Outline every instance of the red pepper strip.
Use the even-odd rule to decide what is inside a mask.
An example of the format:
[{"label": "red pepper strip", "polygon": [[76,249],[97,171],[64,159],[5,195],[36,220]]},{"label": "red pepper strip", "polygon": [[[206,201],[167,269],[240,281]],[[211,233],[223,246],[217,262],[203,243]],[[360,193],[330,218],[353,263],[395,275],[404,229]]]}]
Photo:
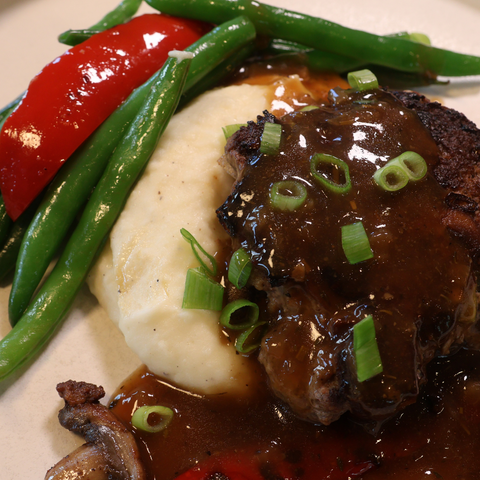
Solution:
[{"label": "red pepper strip", "polygon": [[177,480],[207,480],[214,477],[214,474],[223,474],[227,480],[264,480],[264,476],[260,474],[257,463],[253,459],[251,454],[234,452],[230,452],[208,458],[207,460],[187,471],[178,477]]},{"label": "red pepper strip", "polygon": [[209,480],[215,478],[221,478],[227,480],[263,480],[271,478],[288,480],[298,478],[305,480],[348,480],[365,475],[368,471],[378,468],[378,463],[367,458],[361,459],[356,456],[348,438],[339,443],[334,442],[330,445],[321,444],[306,445],[302,450],[302,458],[297,462],[288,462],[280,450],[270,449],[262,454],[260,450],[250,449],[222,452],[211,456],[194,467],[177,477],[176,480]]},{"label": "red pepper strip", "polygon": [[26,93],[19,106],[8,118],[0,135],[0,186],[7,212],[14,221],[19,216],[50,181],[63,163],[102,122],[107,118],[128,95],[161,68],[171,50],[182,50],[200,38],[208,29],[206,24],[159,14],[147,14],[95,35],[79,45],[72,48],[49,64],[32,80]]}]

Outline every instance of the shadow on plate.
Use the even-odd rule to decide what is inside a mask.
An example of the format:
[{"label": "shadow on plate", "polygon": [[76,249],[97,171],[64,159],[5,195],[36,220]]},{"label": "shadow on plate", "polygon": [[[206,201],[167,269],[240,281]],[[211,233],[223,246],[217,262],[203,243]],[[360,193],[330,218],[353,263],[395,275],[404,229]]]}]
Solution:
[{"label": "shadow on plate", "polygon": [[1,0],[0,3],[0,15],[5,11],[12,7],[16,5],[23,4],[34,1],[32,0]]}]

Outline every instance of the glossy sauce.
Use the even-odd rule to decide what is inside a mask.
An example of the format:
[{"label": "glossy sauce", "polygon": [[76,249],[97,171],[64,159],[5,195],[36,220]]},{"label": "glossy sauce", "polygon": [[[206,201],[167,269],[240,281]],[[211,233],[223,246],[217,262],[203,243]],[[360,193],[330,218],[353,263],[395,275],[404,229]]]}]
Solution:
[{"label": "glossy sauce", "polygon": [[384,424],[376,436],[368,431],[368,424],[363,426],[346,417],[328,427],[317,426],[298,420],[284,404],[270,395],[265,387],[255,387],[249,396],[235,399],[228,395],[204,396],[186,392],[159,379],[144,369],[138,371],[119,388],[111,403],[114,412],[131,428],[130,419],[132,412],[137,406],[160,404],[174,408],[175,417],[164,433],[146,434],[133,430],[141,449],[149,480],[170,480],[192,467],[206,463],[210,473],[221,470],[221,460],[227,451],[245,463],[245,472],[254,464],[255,471],[262,472],[258,478],[273,479],[289,478],[302,480],[395,479],[410,480],[433,479],[451,479],[476,480],[480,471],[480,367],[480,353],[462,351],[451,357],[432,362],[429,367],[430,380],[416,404],[408,407],[404,412]]},{"label": "glossy sauce", "polygon": [[[222,479],[226,456],[236,465],[237,471],[254,472],[251,477],[230,476],[230,480],[244,478],[316,480],[385,479],[477,479],[480,471],[479,441],[480,427],[480,353],[461,351],[454,356],[430,362],[426,376],[431,380],[423,388],[417,402],[383,424],[356,423],[348,414],[328,427],[299,420],[287,405],[268,391],[264,373],[253,358],[251,368],[257,371],[257,381],[249,385],[249,394],[235,398],[228,394],[207,396],[185,391],[154,376],[145,369],[139,370],[118,389],[111,403],[112,410],[130,427],[131,414],[138,406],[159,404],[171,407],[175,412],[175,418],[164,433],[148,434],[132,429],[141,449],[149,480],[170,480],[193,468],[204,470],[203,480]],[[294,351],[292,377],[299,377],[295,365],[303,362],[302,346],[312,346],[319,327],[317,321],[336,311],[343,312],[325,334],[343,334],[359,316],[374,310],[387,325],[402,325],[402,316],[411,314],[414,303],[423,302],[419,290],[427,281],[414,273],[398,282],[394,276],[387,285],[382,270],[391,261],[400,273],[406,260],[419,264],[418,272],[423,273],[428,262],[429,294],[443,300],[425,306],[424,344],[437,344],[452,331],[452,321],[433,323],[433,317],[448,310],[453,317],[458,316],[463,297],[472,293],[469,258],[465,251],[445,234],[441,224],[443,193],[430,176],[419,185],[409,185],[411,197],[400,201],[396,195],[378,203],[378,191],[373,194],[368,180],[376,167],[407,149],[421,152],[431,166],[436,160],[436,147],[429,137],[411,135],[412,127],[423,129],[407,112],[406,124],[389,122],[391,132],[382,131],[382,118],[376,118],[359,104],[358,109],[332,121],[342,123],[342,133],[323,140],[334,149],[341,145],[363,168],[352,167],[356,187],[350,196],[338,198],[307,186],[318,202],[313,214],[324,219],[332,233],[343,222],[363,221],[371,236],[371,245],[379,259],[374,266],[381,275],[381,280],[366,287],[371,268],[362,268],[355,272],[339,257],[338,236],[312,234],[302,238],[289,237],[282,253],[271,254],[270,236],[261,231],[264,220],[259,208],[249,211],[243,206],[245,217],[251,219],[256,240],[266,238],[267,242],[245,243],[257,257],[258,265],[280,280],[291,275],[291,265],[313,265],[308,252],[322,252],[320,267],[303,269],[306,288],[296,289],[300,305],[307,305],[306,314],[311,315],[311,291],[323,299],[315,319],[289,331],[292,322],[281,335],[287,336]],[[311,154],[318,143],[308,136],[323,133],[291,125],[285,120],[284,131],[295,138],[290,147],[303,156]],[[405,379],[406,391],[416,395],[419,387],[401,359],[390,357],[391,368]],[[391,305],[397,295],[414,297],[406,313],[399,314]],[[356,148],[360,133],[378,142],[378,150]],[[431,219],[408,213],[408,222],[401,216],[404,209],[415,212],[420,205],[431,213]],[[301,231],[308,223],[290,218],[284,220],[291,232]],[[415,231],[426,235],[420,243],[410,243],[409,236]],[[255,195],[267,195],[268,186],[255,186]],[[304,179],[308,176],[291,165],[291,174]],[[390,216],[390,226],[386,229],[384,217],[394,210],[398,213]],[[377,308],[368,302],[372,295],[381,302]],[[279,221],[269,223],[269,231],[281,226]],[[310,104],[299,89],[295,97]],[[351,125],[349,140],[344,125]],[[404,352],[395,344],[391,350]],[[382,97],[380,101],[387,104],[391,101]],[[303,244],[313,240],[315,246]]]}]

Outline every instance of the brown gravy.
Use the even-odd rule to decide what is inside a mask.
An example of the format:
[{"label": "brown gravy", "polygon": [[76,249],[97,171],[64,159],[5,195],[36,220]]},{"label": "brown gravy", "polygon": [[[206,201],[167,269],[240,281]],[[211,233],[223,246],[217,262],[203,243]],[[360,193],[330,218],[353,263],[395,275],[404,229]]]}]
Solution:
[{"label": "brown gravy", "polygon": [[[376,435],[368,432],[369,425],[362,426],[345,417],[328,427],[315,425],[298,420],[278,399],[272,397],[265,387],[253,387],[250,397],[234,398],[228,395],[207,396],[192,394],[167,383],[143,369],[139,370],[119,388],[111,403],[113,412],[131,428],[130,420],[132,412],[137,406],[159,404],[169,406],[175,410],[175,417],[164,433],[146,434],[132,429],[142,451],[143,460],[150,480],[170,480],[198,464],[207,463],[210,474],[219,471],[226,455],[230,454],[234,458],[229,463],[243,462],[237,471],[253,471],[257,475],[246,478],[317,480],[380,479],[418,480],[423,479],[478,479],[480,467],[480,353],[461,351],[452,357],[436,360],[429,365],[429,376],[432,380],[425,387],[417,403],[383,425]],[[190,478],[209,478],[205,475]]]},{"label": "brown gravy", "polygon": [[[149,480],[170,480],[189,472],[193,474],[182,478],[210,480],[267,480],[296,479],[301,480],[400,479],[404,480],[437,479],[477,479],[480,471],[480,456],[477,451],[480,445],[480,352],[461,351],[453,356],[432,361],[428,367],[428,382],[423,388],[417,402],[383,424],[362,424],[355,422],[347,415],[330,426],[319,426],[299,420],[282,401],[271,395],[259,370],[257,382],[250,386],[248,395],[236,398],[228,394],[207,396],[185,391],[160,379],[143,368],[132,375],[112,397],[111,409],[133,432],[140,446]],[[142,433],[131,426],[130,417],[139,405],[169,405],[175,412],[174,420],[163,433],[156,434]],[[305,102],[300,88],[295,95],[300,103]]]}]

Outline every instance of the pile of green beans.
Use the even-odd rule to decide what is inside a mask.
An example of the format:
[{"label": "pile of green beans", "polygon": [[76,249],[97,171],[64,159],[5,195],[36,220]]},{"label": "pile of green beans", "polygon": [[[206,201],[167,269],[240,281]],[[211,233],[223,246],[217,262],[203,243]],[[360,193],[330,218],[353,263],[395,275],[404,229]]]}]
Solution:
[{"label": "pile of green beans", "polygon": [[480,57],[462,54],[393,36],[381,36],[348,28],[320,18],[264,4],[251,0],[145,0],[150,6],[164,13],[215,23],[221,23],[238,15],[245,15],[253,22],[259,35],[291,41],[309,47],[359,60],[366,64],[380,65],[402,71],[416,73],[427,73],[448,76],[480,75]]},{"label": "pile of green beans", "polygon": [[[233,58],[244,57],[246,50],[256,36],[255,28],[246,17],[237,17],[216,28],[185,50],[194,54],[188,73],[181,83],[172,81],[180,67],[172,68],[172,59],[150,80],[134,92],[122,105],[91,137],[65,166],[49,188],[24,237],[15,275],[14,286],[11,293],[9,309],[13,315],[12,322],[15,326],[0,342],[0,381],[8,377],[35,354],[50,337],[63,319],[108,236],[110,230],[122,209],[132,187],[148,161],[166,122],[177,108],[183,92],[188,95],[189,90],[211,88],[213,84],[209,74],[213,71],[228,71]],[[31,298],[52,258],[56,253],[87,199],[89,199],[80,219],[55,266],[35,296]],[[159,133],[150,132],[160,119],[163,123]],[[152,101],[152,89],[156,95],[157,103]],[[145,141],[146,136],[150,136],[151,141]]]},{"label": "pile of green beans", "polygon": [[[48,188],[43,201],[35,215],[26,233],[19,253],[9,301],[9,318],[13,326],[20,319],[50,263],[66,236],[77,215],[100,178],[111,155],[131,122],[137,114],[154,81],[154,77],[135,91],[94,133],[70,159]],[[255,38],[255,29],[246,17],[237,17],[217,27],[185,50],[195,54],[187,77],[182,104],[191,98],[190,90],[195,93],[213,86],[212,81],[217,81],[215,69],[222,74],[229,70],[225,62],[230,62],[233,54],[242,54]]]},{"label": "pile of green beans", "polygon": [[179,61],[171,57],[156,75],[148,95],[139,112],[122,138],[109,161],[107,167],[89,200],[78,224],[53,270],[18,323],[0,343],[0,380],[6,377],[35,353],[49,337],[65,314],[82,285],[89,270],[100,252],[110,230],[121,211],[131,189],[146,165],[161,135],[177,107],[185,82],[191,59]]},{"label": "pile of green beans", "polygon": [[[45,192],[39,206],[35,204],[13,225],[0,198],[0,280],[15,267],[15,272],[9,303],[9,314],[13,329],[0,343],[0,381],[10,376],[20,366],[32,358],[47,341],[63,319],[101,249],[133,186],[145,167],[158,140],[172,114],[200,93],[214,86],[241,63],[260,50],[260,55],[299,54],[313,69],[330,70],[342,73],[372,64],[389,71],[402,72],[414,83],[430,82],[438,76],[480,75],[480,58],[440,49],[410,40],[403,35],[379,36],[347,28],[325,20],[248,0],[146,0],[148,4],[164,13],[205,21],[220,25],[186,50],[195,55],[192,61],[178,62],[172,59],[146,83],[135,91],[97,130],[68,161]],[[117,7],[89,29],[68,31],[59,36],[60,41],[69,45],[76,45],[98,32],[129,20],[137,12],[143,0],[123,0]],[[21,100],[22,95],[0,111],[0,130],[8,116]],[[270,38],[270,43],[262,52],[254,42],[257,33]],[[52,271],[40,288],[40,283],[54,257],[67,243]],[[145,135],[149,138],[145,141],[139,139]]]}]

